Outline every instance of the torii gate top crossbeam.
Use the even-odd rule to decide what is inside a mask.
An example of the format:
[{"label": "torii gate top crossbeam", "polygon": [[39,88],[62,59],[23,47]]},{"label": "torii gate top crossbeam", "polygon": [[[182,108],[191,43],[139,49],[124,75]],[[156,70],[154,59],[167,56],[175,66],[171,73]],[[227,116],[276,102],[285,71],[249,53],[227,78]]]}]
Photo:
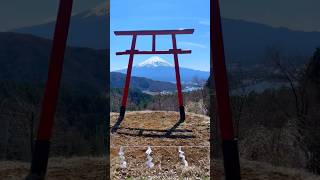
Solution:
[{"label": "torii gate top crossbeam", "polygon": [[132,31],[115,31],[114,34],[117,35],[163,35],[180,34],[193,34],[194,30],[195,29],[183,29],[181,30],[148,30]]},{"label": "torii gate top crossbeam", "polygon": [[[141,51],[136,49],[132,49],[121,52],[116,52],[116,55],[121,55],[140,54],[191,54],[191,50],[186,50],[178,49],[176,46],[176,40],[175,36],[178,34],[193,34],[194,30],[195,29],[183,29],[179,30],[148,30],[128,31],[114,31],[115,35],[120,36],[125,36],[123,35],[132,36],[135,38],[140,35],[148,35],[152,36],[152,51]],[[165,50],[156,50],[156,36],[158,35],[171,35],[172,37],[172,42],[174,46],[174,48],[173,49]],[[136,43],[134,40],[134,44]]]},{"label": "torii gate top crossbeam", "polygon": [[[191,50],[183,50],[179,49],[173,50],[175,49],[171,49],[167,51],[144,51],[134,50],[134,54],[191,54]],[[131,53],[131,50],[127,50],[123,52],[116,52],[116,55],[127,55]]]}]

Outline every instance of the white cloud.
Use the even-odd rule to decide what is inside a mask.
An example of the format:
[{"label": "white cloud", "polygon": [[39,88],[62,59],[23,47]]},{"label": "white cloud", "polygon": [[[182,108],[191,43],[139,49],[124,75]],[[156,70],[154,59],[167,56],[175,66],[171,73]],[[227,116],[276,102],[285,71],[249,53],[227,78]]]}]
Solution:
[{"label": "white cloud", "polygon": [[181,41],[183,42],[178,42],[178,44],[182,45],[195,46],[193,47],[204,48],[208,48],[204,45],[199,43],[187,42]]}]

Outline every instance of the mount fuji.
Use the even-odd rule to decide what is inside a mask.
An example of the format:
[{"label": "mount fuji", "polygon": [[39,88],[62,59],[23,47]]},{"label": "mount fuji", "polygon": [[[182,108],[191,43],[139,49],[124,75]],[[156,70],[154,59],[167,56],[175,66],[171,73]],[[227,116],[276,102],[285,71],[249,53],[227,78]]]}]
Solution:
[{"label": "mount fuji", "polygon": [[[110,1],[105,2],[100,4],[94,8],[80,13],[73,14],[71,19],[68,40],[68,45],[72,46],[83,47],[87,47],[97,49],[109,49],[109,41],[110,23],[109,19],[110,9]],[[15,32],[29,34],[48,39],[52,39],[55,26],[55,21],[53,20],[42,24],[13,30]]]},{"label": "mount fuji", "polygon": [[[174,66],[167,61],[157,56],[153,56],[137,65],[133,66],[132,71],[132,76],[149,78],[150,79],[158,81],[172,82],[176,82],[175,74],[175,70]],[[182,83],[187,84],[197,83],[201,83],[205,82],[208,78],[209,76],[209,72],[180,67],[180,75]],[[127,69],[121,69],[123,70],[119,70],[116,72],[126,73]]]},{"label": "mount fuji", "polygon": [[[264,61],[267,47],[278,47],[285,53],[290,54],[290,53],[309,56],[320,43],[320,32],[316,31],[312,32],[296,31],[281,27],[274,27],[258,23],[232,19],[223,18],[222,21],[226,55],[228,62],[240,62],[244,65],[260,64]],[[71,21],[68,43],[71,46],[85,47],[97,49],[109,49],[110,19],[109,21],[110,9],[110,5],[108,1],[93,8],[81,13],[73,14]],[[54,20],[43,24],[11,30],[11,31],[16,32],[30,34],[41,37],[51,39],[55,24]]]}]

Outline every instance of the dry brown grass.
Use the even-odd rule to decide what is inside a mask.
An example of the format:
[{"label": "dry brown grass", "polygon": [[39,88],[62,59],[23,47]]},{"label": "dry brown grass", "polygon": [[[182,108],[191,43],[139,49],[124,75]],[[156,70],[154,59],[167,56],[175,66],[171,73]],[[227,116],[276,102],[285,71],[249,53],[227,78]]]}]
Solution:
[{"label": "dry brown grass", "polygon": [[152,155],[155,166],[151,169],[146,167],[146,156],[145,154],[146,148],[136,148],[138,147],[133,148],[127,147],[125,150],[125,154],[126,160],[128,164],[126,169],[120,169],[119,164],[118,149],[116,148],[111,149],[111,178],[114,179],[135,178],[139,179],[143,178],[162,179],[179,179],[183,178],[196,179],[204,179],[208,177],[210,172],[209,159],[209,148],[194,147],[181,149],[185,152],[186,159],[189,165],[188,167],[184,167],[181,163],[178,156],[178,147],[152,147],[153,152]]},{"label": "dry brown grass", "polygon": [[[187,113],[187,118],[185,123],[177,128],[181,130],[190,130],[193,132],[179,132],[173,133],[174,136],[185,135],[193,135],[193,138],[148,137],[143,136],[149,134],[164,134],[161,132],[145,131],[138,135],[139,131],[120,129],[119,132],[128,132],[132,135],[116,134],[112,134],[110,141],[111,145],[110,162],[110,167],[111,179],[182,179],[209,179],[210,174],[209,161],[209,117]],[[48,172],[47,176],[49,180],[92,180],[107,179],[106,159],[102,158],[83,157],[79,158],[51,158],[49,162]],[[241,169],[242,179],[247,180],[320,180],[319,177],[300,169],[294,169],[272,166],[266,163],[256,162],[241,160]],[[124,121],[121,127],[138,128],[160,130],[164,130],[170,127],[177,122],[179,115],[175,112],[156,112],[145,111],[141,112],[128,112]],[[29,163],[15,162],[0,162],[0,180],[11,180],[22,179],[27,175],[29,167]],[[213,160],[212,179],[223,179],[223,166],[221,161]],[[156,146],[152,148],[153,152],[152,156],[155,167],[151,169],[146,168],[146,158],[145,153],[147,145]],[[120,169],[118,153],[120,146],[124,146],[126,160],[128,164],[126,169]],[[183,167],[178,157],[177,146],[186,146],[181,148],[185,154],[190,167]],[[111,125],[115,122],[118,114],[112,112],[111,117]]]},{"label": "dry brown grass", "polygon": [[[167,179],[181,179],[185,178],[194,179],[204,179],[208,178],[210,173],[209,152],[209,138],[210,134],[209,129],[209,117],[191,113],[187,113],[185,122],[180,125],[170,136],[165,136],[165,130],[172,128],[179,119],[179,113],[170,111],[136,111],[132,112],[127,112],[117,134],[111,134],[111,175],[112,179],[136,178]],[[121,146],[125,146],[125,156],[129,167],[122,171],[119,167],[119,162],[118,151]],[[145,152],[149,144],[152,148],[155,167],[151,169],[146,168],[146,157]],[[179,159],[177,146],[182,146],[184,152],[190,167],[183,167]],[[118,113],[111,113],[111,125],[113,125],[118,117]],[[143,131],[128,129],[127,128],[143,129]]]},{"label": "dry brown grass", "polygon": [[[106,180],[106,163],[105,159],[101,158],[85,157],[80,157],[67,159],[60,157],[62,158],[51,158],[48,165],[47,178],[49,180],[92,180],[96,179],[97,180]],[[20,180],[26,177],[28,173],[30,164],[21,162],[12,162],[4,161],[0,163],[0,180]]]},{"label": "dry brown grass", "polygon": [[[185,122],[178,126],[177,131],[184,131],[182,132],[176,132],[172,133],[172,137],[164,137],[165,132],[158,132],[158,131],[170,129],[174,124],[178,122],[179,117],[179,113],[175,112],[167,111],[135,111],[133,112],[127,112],[126,116],[121,125],[117,133],[111,134],[110,143],[111,147],[130,146],[148,146],[146,145],[155,146],[209,146],[210,144],[209,140],[210,136],[209,127],[209,119],[207,116],[199,115],[191,113],[187,113]],[[116,121],[119,113],[110,113],[111,119],[110,125],[113,125]],[[142,129],[146,130],[139,135],[139,130],[129,130],[125,128],[131,128]],[[161,137],[149,137],[157,134]],[[121,134],[126,133],[131,135]],[[155,130],[153,131],[147,131],[149,130]]]},{"label": "dry brown grass", "polygon": [[[111,173],[113,173],[112,179],[120,179],[129,173],[131,173],[137,177],[135,179],[132,175],[128,180],[137,179],[142,179],[149,176],[155,179],[186,179],[188,176],[190,180],[203,178],[208,175],[201,172],[208,172],[208,169],[201,169],[207,163],[202,162],[196,162],[196,159],[188,159],[189,154],[186,155],[191,167],[185,169],[179,164],[177,160],[173,160],[169,168],[162,167],[160,171],[158,162],[160,158],[155,157],[156,167],[152,170],[148,170],[144,165],[138,162],[141,155],[141,160],[145,158],[142,150],[138,150],[137,157],[130,155],[130,151],[126,150],[129,169],[121,172],[117,164],[118,158],[115,157],[111,160],[112,164]],[[60,158],[52,158],[49,163],[47,179],[52,180],[106,180],[106,162],[104,158],[80,157],[67,159],[62,157]],[[241,160],[241,172],[243,180],[320,180],[320,177],[307,172],[301,169],[293,169],[281,167],[276,167],[266,163],[256,162]],[[29,167],[29,163],[7,161],[5,162],[0,162],[0,180],[21,180],[27,175]],[[223,178],[223,169],[222,162],[214,160],[213,179],[222,180]],[[154,149],[154,153],[158,153],[158,150]],[[188,149],[184,151],[188,153]],[[167,160],[169,157],[165,157]],[[181,175],[177,175],[178,172]]]},{"label": "dry brown grass", "polygon": [[313,174],[309,173],[302,169],[294,169],[290,168],[280,167],[273,166],[267,163],[257,162],[251,161],[241,160],[241,166],[242,166],[241,170],[242,178],[248,180],[253,180],[257,179],[262,180],[320,180],[320,177]]}]

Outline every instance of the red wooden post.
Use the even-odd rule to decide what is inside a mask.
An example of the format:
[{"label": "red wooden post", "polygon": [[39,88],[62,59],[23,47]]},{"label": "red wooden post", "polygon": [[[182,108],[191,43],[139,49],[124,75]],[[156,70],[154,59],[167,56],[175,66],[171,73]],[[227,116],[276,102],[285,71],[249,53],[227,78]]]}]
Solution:
[{"label": "red wooden post", "polygon": [[40,117],[40,123],[38,129],[37,137],[36,137],[34,150],[30,174],[26,179],[44,179],[46,171],[48,161],[50,141],[52,134],[52,128],[54,123],[54,119],[58,96],[59,94],[60,83],[63,66],[63,62],[67,39],[70,21],[71,14],[72,10],[73,0],[61,0],[60,2],[53,41],[50,59],[48,74],[48,78],[46,84],[42,105],[42,109]]},{"label": "red wooden post", "polygon": [[156,35],[152,35],[152,51],[155,52],[156,50]]},{"label": "red wooden post", "polygon": [[218,117],[220,126],[220,130],[222,141],[222,147],[224,163],[225,176],[227,180],[236,180],[240,179],[240,172],[239,155],[237,141],[234,137],[234,132],[230,102],[228,83],[226,67],[225,62],[225,57],[222,31],[219,4],[218,0],[213,0],[211,6],[212,4],[211,15],[211,27],[212,31],[211,36],[211,50],[213,70],[216,90],[217,103]]},{"label": "red wooden post", "polygon": [[180,120],[185,120],[185,113],[183,103],[182,90],[181,86],[180,73],[179,68],[178,55],[176,51],[177,50],[176,39],[176,35],[174,34],[172,34],[173,52],[174,50],[173,56],[174,54],[174,60],[176,76],[176,83],[178,94],[178,101],[180,113]]},{"label": "red wooden post", "polygon": [[127,99],[129,91],[129,88],[131,76],[132,67],[133,63],[134,54],[136,43],[137,35],[133,35],[131,47],[130,53],[128,66],[127,71],[125,85],[123,93],[122,101],[122,105],[120,109],[120,117],[122,117],[123,118],[125,114]]}]

